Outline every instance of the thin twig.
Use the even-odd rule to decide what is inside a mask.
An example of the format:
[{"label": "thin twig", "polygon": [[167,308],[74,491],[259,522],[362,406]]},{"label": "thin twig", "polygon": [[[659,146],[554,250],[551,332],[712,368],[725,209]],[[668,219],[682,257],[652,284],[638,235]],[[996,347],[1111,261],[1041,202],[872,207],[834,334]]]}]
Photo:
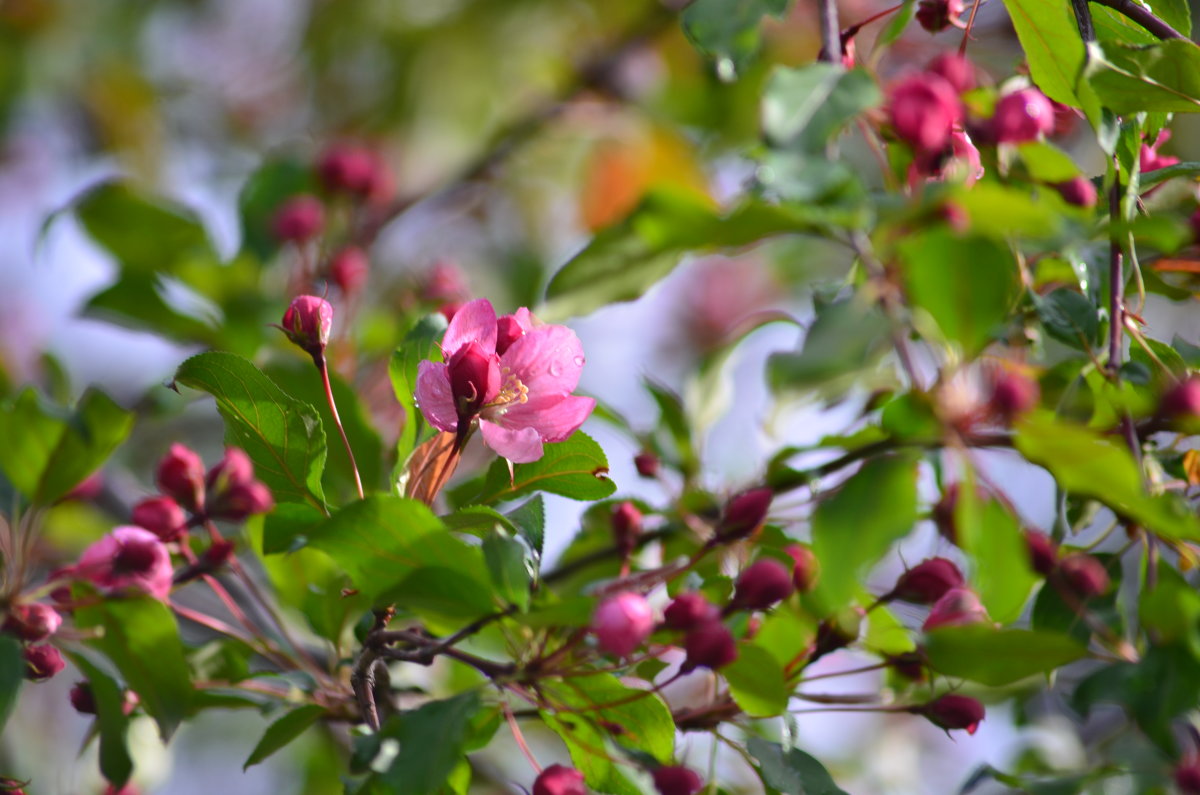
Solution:
[{"label": "thin twig", "polygon": [[821,57],[826,62],[836,64],[842,61],[842,47],[838,17],[837,0],[819,0],[819,15],[822,46]]},{"label": "thin twig", "polygon": [[1136,22],[1147,30],[1161,39],[1188,39],[1183,34],[1176,30],[1172,26],[1145,7],[1140,5],[1132,0],[1091,0],[1097,4],[1110,8]]}]

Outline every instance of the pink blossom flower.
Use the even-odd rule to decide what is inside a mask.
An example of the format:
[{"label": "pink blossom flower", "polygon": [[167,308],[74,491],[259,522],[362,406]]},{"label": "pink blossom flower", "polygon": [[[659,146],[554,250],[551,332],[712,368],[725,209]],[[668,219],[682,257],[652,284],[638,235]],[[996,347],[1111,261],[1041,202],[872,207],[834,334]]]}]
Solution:
[{"label": "pink blossom flower", "polygon": [[1153,143],[1142,143],[1139,155],[1139,164],[1141,172],[1151,171],[1171,166],[1180,162],[1178,157],[1159,154],[1159,149],[1171,139],[1171,130],[1162,130],[1158,135]]},{"label": "pink blossom flower", "polygon": [[168,551],[156,535],[148,530],[133,526],[119,526],[84,551],[74,569],[76,576],[89,580],[106,591],[140,590],[164,601],[171,590],[173,572]]},{"label": "pink blossom flower", "polygon": [[499,324],[492,306],[485,298],[465,303],[450,322],[441,346],[446,362],[421,361],[416,388],[417,401],[426,420],[434,427],[464,436],[477,417],[484,442],[500,455],[516,463],[528,463],[543,457],[543,443],[563,441],[582,425],[594,408],[595,400],[572,395],[585,362],[582,347],[574,332],[564,326],[536,324],[526,309]]}]

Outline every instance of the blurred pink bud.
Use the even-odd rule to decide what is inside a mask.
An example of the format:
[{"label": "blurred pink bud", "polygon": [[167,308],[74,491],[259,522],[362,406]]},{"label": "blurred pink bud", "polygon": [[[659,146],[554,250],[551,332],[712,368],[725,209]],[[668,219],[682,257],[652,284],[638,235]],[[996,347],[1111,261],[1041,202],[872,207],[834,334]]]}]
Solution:
[{"label": "blurred pink bud", "polygon": [[260,481],[232,484],[228,489],[213,498],[209,513],[212,517],[235,521],[241,521],[252,515],[270,512],[275,504],[270,489]]},{"label": "blurred pink bud", "polygon": [[325,300],[316,296],[302,295],[293,300],[283,316],[281,327],[291,342],[307,352],[317,361],[322,360],[330,337],[333,318],[333,307]]},{"label": "blurred pink bud", "polygon": [[554,764],[547,767],[537,776],[532,789],[532,795],[587,795],[583,774],[578,770],[559,764]]},{"label": "blurred pink bud", "polygon": [[1143,143],[1139,155],[1140,170],[1144,172],[1156,170],[1178,164],[1181,160],[1177,157],[1159,154],[1158,150],[1171,139],[1171,131],[1163,129],[1153,143]]},{"label": "blurred pink bud", "polygon": [[791,578],[794,588],[801,593],[806,593],[812,591],[818,579],[819,571],[819,563],[811,547],[796,544],[785,547],[784,551],[792,558],[793,566]]},{"label": "blurred pink bud", "polygon": [[157,485],[163,493],[173,498],[187,510],[196,511],[202,508],[205,488],[204,478],[205,472],[203,463],[198,454],[182,444],[175,443],[161,460],[157,470]]},{"label": "blurred pink bud", "polygon": [[1025,88],[1002,96],[997,103],[990,125],[991,140],[996,143],[1019,143],[1035,140],[1041,135],[1051,132],[1054,126],[1054,111],[1049,99],[1037,88]]},{"label": "blurred pink bud", "polygon": [[660,462],[657,456],[648,451],[644,451],[634,456],[634,465],[639,475],[646,478],[653,478],[657,476],[660,466]]},{"label": "blurred pink bud", "polygon": [[31,645],[24,648],[22,654],[26,664],[25,677],[32,681],[44,681],[54,676],[65,668],[65,662],[57,648],[49,645]]},{"label": "blurred pink bud", "polygon": [[103,489],[104,483],[104,478],[102,473],[98,471],[91,474],[72,489],[63,499],[68,500],[89,501],[94,499],[100,495]]},{"label": "blurred pink bud", "polygon": [[927,71],[943,78],[960,94],[970,90],[975,87],[975,68],[967,58],[952,51],[948,51],[936,56],[927,67]]},{"label": "blurred pink bud", "polygon": [[703,623],[687,632],[684,643],[686,658],[681,670],[687,672],[699,667],[703,667],[715,670],[731,663],[738,657],[736,642],[730,632],[720,621],[714,620]]},{"label": "blurred pink bud", "polygon": [[1026,530],[1024,536],[1028,550],[1031,568],[1036,572],[1044,576],[1048,576],[1057,568],[1058,558],[1058,551],[1057,546],[1051,538],[1045,534],[1031,530]]},{"label": "blurred pink bud", "polygon": [[977,595],[965,588],[953,588],[945,593],[934,605],[929,615],[922,626],[922,630],[928,632],[940,627],[964,625],[985,622],[989,619]]},{"label": "blurred pink bud", "polygon": [[908,143],[919,153],[939,152],[949,144],[954,126],[961,121],[963,112],[956,89],[945,78],[929,73],[921,73],[906,78],[892,86],[889,92],[888,110],[892,126],[897,136]]},{"label": "blurred pink bud", "polygon": [[281,242],[304,243],[320,234],[324,226],[324,207],[316,197],[309,195],[298,195],[284,202],[276,211],[272,221],[272,231],[275,238]]},{"label": "blurred pink bud", "polygon": [[119,526],[84,551],[74,569],[75,575],[88,580],[107,592],[117,592],[129,589],[141,590],[161,600],[165,600],[169,593],[172,581],[172,567],[167,549],[155,534],[140,527]]},{"label": "blurred pink bud", "polygon": [[1082,176],[1078,176],[1070,180],[1050,185],[1063,197],[1067,203],[1075,206],[1087,208],[1095,206],[1097,201],[1097,193],[1094,183]]},{"label": "blurred pink bud", "polygon": [[996,417],[1007,423],[1011,423],[1015,418],[1035,408],[1040,400],[1040,389],[1037,381],[1014,368],[1004,367],[999,369],[993,374],[992,392],[989,402],[989,408]]},{"label": "blurred pink bud", "polygon": [[926,560],[903,573],[890,593],[886,598],[893,598],[920,604],[934,604],[952,589],[961,587],[964,582],[962,574],[953,562],[945,558],[935,557]]},{"label": "blurred pink bud", "polygon": [[455,264],[447,260],[439,260],[432,265],[426,273],[420,287],[420,297],[426,301],[435,302],[449,302],[456,303],[461,302],[469,296],[469,287],[463,271]]},{"label": "blurred pink bud", "polygon": [[931,515],[939,534],[954,544],[958,544],[958,537],[956,515],[957,507],[960,491],[960,484],[954,483],[946,486],[941,497],[932,508]]},{"label": "blurred pink bud", "polygon": [[1200,416],[1200,377],[1190,376],[1168,389],[1160,401],[1159,411],[1162,416],[1171,419],[1192,419]]},{"label": "blurred pink bud", "polygon": [[240,447],[230,447],[225,450],[222,460],[212,467],[207,474],[205,481],[209,492],[216,493],[223,492],[232,486],[246,484],[254,481],[254,469],[253,464],[249,457]]},{"label": "blurred pink bud", "polygon": [[71,704],[76,711],[82,714],[88,714],[93,715],[97,713],[97,708],[93,691],[89,683],[85,681],[80,681],[73,686],[69,693],[69,699]]},{"label": "blurred pink bud", "polygon": [[621,503],[615,507],[611,515],[611,524],[616,547],[622,560],[629,557],[635,548],[642,531],[643,515],[632,502],[627,501]]},{"label": "blurred pink bud", "polygon": [[136,504],[132,512],[132,523],[152,532],[165,542],[177,540],[187,531],[187,517],[181,506],[172,497],[151,497]]},{"label": "blurred pink bud", "polygon": [[1190,215],[1188,220],[1192,233],[1194,242],[1200,242],[1200,208],[1198,208]]},{"label": "blurred pink bud", "polygon": [[366,283],[370,269],[368,256],[358,247],[351,246],[341,250],[331,259],[328,271],[330,281],[345,295],[353,295],[358,293]]},{"label": "blurred pink bud", "polygon": [[738,577],[733,598],[730,605],[733,608],[756,610],[768,609],[791,594],[794,589],[791,574],[783,564],[771,558],[763,558],[750,565]]},{"label": "blurred pink bud", "polygon": [[974,734],[985,715],[985,708],[978,700],[965,696],[954,694],[946,694],[924,705],[916,710],[937,726],[947,731],[963,729],[969,734]]},{"label": "blurred pink bud", "polygon": [[347,143],[335,143],[328,146],[319,157],[316,168],[318,176],[322,184],[328,191],[362,195],[366,194],[371,188],[376,162],[370,151],[356,145]]},{"label": "blurred pink bud", "polygon": [[601,603],[594,614],[591,628],[601,648],[607,652],[622,657],[628,656],[643,643],[653,630],[655,623],[653,610],[643,596],[629,591],[610,597]]},{"label": "blurred pink bud", "polygon": [[1083,600],[1102,595],[1110,588],[1110,578],[1103,564],[1095,557],[1084,554],[1076,554],[1063,558],[1059,563],[1059,572],[1069,588]]},{"label": "blurred pink bud", "polygon": [[462,308],[463,304],[458,302],[447,302],[438,307],[437,311],[444,316],[448,323],[452,321],[457,312]]},{"label": "blurred pink bud", "polygon": [[700,776],[691,769],[681,766],[664,766],[656,769],[652,772],[652,777],[656,790],[662,795],[694,795],[704,788],[704,783]]},{"label": "blurred pink bud", "polygon": [[733,541],[750,536],[764,522],[773,497],[773,491],[769,488],[763,487],[748,490],[735,495],[727,502],[717,528],[717,537],[726,542]]},{"label": "blurred pink bud", "polygon": [[1181,760],[1175,769],[1173,776],[1176,786],[1183,795],[1200,795],[1200,758],[1193,755]]},{"label": "blurred pink bud", "polygon": [[688,591],[679,594],[664,611],[664,618],[666,626],[676,630],[687,631],[718,618],[720,611],[701,594],[693,591]]},{"label": "blurred pink bud", "polygon": [[964,11],[964,5],[963,0],[920,0],[915,15],[919,23],[923,28],[931,33],[937,33],[959,22],[961,16]]},{"label": "blurred pink bud", "polygon": [[62,616],[51,606],[39,603],[19,603],[11,606],[7,615],[0,629],[25,641],[32,642],[44,641],[56,632],[62,624]]}]

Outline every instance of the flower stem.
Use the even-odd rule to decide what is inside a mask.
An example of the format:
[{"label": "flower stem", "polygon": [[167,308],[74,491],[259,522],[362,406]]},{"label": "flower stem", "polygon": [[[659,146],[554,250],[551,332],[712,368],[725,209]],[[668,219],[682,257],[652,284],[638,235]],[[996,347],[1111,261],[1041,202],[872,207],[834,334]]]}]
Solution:
[{"label": "flower stem", "polygon": [[326,399],[349,458],[359,498],[363,500],[365,496],[357,463],[337,409],[333,394],[326,360],[323,356],[318,360],[314,357],[321,375]]}]

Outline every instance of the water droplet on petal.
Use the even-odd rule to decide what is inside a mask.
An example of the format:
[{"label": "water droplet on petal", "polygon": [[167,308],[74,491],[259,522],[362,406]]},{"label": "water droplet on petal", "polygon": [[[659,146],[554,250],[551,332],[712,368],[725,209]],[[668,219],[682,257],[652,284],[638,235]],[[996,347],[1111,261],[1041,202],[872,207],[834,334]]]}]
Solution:
[{"label": "water droplet on petal", "polygon": [[562,372],[562,367],[559,362],[555,361],[550,364],[548,370],[550,377],[557,377],[561,376]]},{"label": "water droplet on petal", "polygon": [[575,366],[580,367],[584,366],[585,360],[583,356],[579,355],[574,357],[574,362]]}]

